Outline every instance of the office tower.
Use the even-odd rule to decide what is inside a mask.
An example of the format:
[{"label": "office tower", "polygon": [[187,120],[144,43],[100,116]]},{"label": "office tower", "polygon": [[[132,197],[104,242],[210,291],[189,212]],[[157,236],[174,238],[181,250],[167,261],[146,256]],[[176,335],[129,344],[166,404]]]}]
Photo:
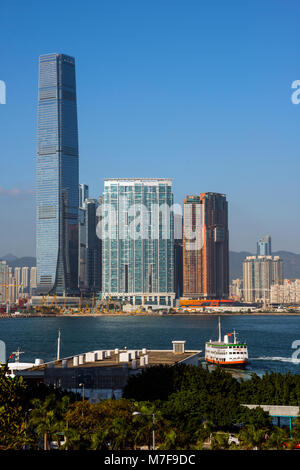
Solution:
[{"label": "office tower", "polygon": [[171,179],[158,179],[135,178],[131,179],[105,179],[102,213],[102,291],[103,297],[123,300],[135,305],[162,305],[173,306],[175,297],[174,286],[174,224],[172,207],[173,203],[172,183]]},{"label": "office tower", "polygon": [[257,242],[257,256],[272,256],[271,241],[271,235],[270,237],[269,235],[264,237]]},{"label": "office tower", "polygon": [[78,286],[82,294],[88,289],[86,282],[86,223],[86,219],[85,200],[88,195],[88,186],[80,184],[79,187],[79,221],[78,244]]},{"label": "office tower", "polygon": [[177,298],[181,298],[183,291],[183,251],[182,228],[182,207],[176,207],[174,205],[174,290]]},{"label": "office tower", "polygon": [[37,290],[39,294],[54,293],[59,295],[76,293],[78,288],[78,206],[79,202],[78,187],[78,141],[75,66],[74,58],[61,54],[40,55],[39,64],[39,84],[38,107],[36,182],[37,220],[36,228]]},{"label": "office tower", "polygon": [[215,298],[220,299],[228,297],[229,289],[229,253],[228,242],[229,238],[228,231],[228,205],[225,195],[216,193],[203,193],[198,196],[188,196],[184,199],[183,206],[183,297],[192,299]]},{"label": "office tower", "polygon": [[183,292],[183,243],[182,239],[174,239],[174,288],[176,296],[176,298],[180,298],[182,296]]},{"label": "office tower", "polygon": [[97,236],[96,230],[97,224],[97,209],[99,205],[98,201],[94,199],[88,198],[88,185],[80,185],[80,188],[85,189],[85,191],[80,190],[81,197],[79,211],[79,266],[79,287],[82,293],[87,294],[92,292],[96,293],[100,291],[101,287],[101,241]]},{"label": "office tower", "polygon": [[30,270],[30,289],[31,291],[35,289],[36,289],[37,285],[37,272],[36,267],[31,267]]},{"label": "office tower", "polygon": [[274,284],[281,284],[283,276],[283,267],[282,260],[277,256],[274,257],[270,256],[248,256],[243,262],[243,290],[244,300],[247,302],[257,302],[270,303],[270,296],[271,286]]}]

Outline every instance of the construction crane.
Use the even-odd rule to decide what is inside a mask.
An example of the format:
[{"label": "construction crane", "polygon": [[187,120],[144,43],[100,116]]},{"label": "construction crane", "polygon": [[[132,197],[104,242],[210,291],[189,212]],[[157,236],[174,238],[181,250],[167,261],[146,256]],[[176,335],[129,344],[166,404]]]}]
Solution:
[{"label": "construction crane", "polygon": [[[6,282],[7,283],[4,283],[0,284],[0,286],[5,287],[5,299],[3,299],[6,304],[6,313],[9,313],[10,307],[9,291],[9,287],[15,287],[15,288],[23,286],[23,284],[19,284]],[[2,295],[1,293],[0,295]]]},{"label": "construction crane", "polygon": [[97,312],[99,308],[99,306],[102,300],[102,295],[103,294],[99,293],[96,303],[96,305],[91,309],[91,313],[97,313]]},{"label": "construction crane", "polygon": [[61,312],[59,313],[64,313],[65,312],[66,304],[66,297],[64,297],[64,303],[63,307],[61,307],[59,311]]}]

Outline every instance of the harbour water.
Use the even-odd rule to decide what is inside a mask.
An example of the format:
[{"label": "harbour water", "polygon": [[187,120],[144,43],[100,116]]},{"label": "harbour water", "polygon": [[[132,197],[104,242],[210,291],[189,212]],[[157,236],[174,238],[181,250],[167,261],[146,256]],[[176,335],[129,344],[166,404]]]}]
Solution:
[{"label": "harbour water", "polygon": [[[48,361],[55,359],[56,355],[58,329],[61,329],[61,358],[97,349],[131,348],[172,349],[172,340],[186,340],[186,349],[200,349],[204,352],[205,341],[210,339],[216,340],[218,336],[218,315],[192,316],[126,316],[88,317],[2,318],[0,322],[0,339],[6,343],[7,357],[19,347],[24,352],[19,359],[23,362],[30,362],[38,358]],[[239,341],[246,341],[248,345],[250,363],[247,367],[247,371],[261,374],[268,371],[300,373],[300,318],[297,316],[225,315],[221,317],[222,335],[237,330]],[[299,358],[296,356],[299,348]],[[295,346],[297,339],[299,344]]]}]

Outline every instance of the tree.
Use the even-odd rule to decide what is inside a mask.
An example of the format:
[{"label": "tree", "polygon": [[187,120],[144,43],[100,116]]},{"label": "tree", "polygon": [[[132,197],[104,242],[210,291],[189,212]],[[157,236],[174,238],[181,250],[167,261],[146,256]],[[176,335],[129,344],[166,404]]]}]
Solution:
[{"label": "tree", "polygon": [[239,433],[238,435],[241,445],[241,447],[247,450],[251,449],[256,448],[260,451],[263,447],[265,442],[265,437],[266,431],[261,429],[257,429],[253,424],[245,426]]},{"label": "tree", "polygon": [[44,444],[43,445],[44,450],[48,450],[49,446],[49,441],[58,441],[57,433],[64,431],[64,416],[67,410],[70,400],[68,396],[63,397],[59,402],[54,394],[49,394],[43,401],[36,398],[32,400],[32,404],[33,408],[29,416],[28,426],[32,433],[37,435],[38,438],[43,439]]},{"label": "tree", "polygon": [[274,427],[274,428],[267,439],[266,440],[265,447],[268,449],[282,449],[283,443],[287,440],[289,436],[286,430],[282,428],[276,427]]},{"label": "tree", "polygon": [[227,449],[229,446],[228,441],[229,437],[229,433],[217,432],[213,434],[211,440],[211,449],[214,450],[223,449]]},{"label": "tree", "polygon": [[25,423],[25,411],[22,407],[23,395],[26,389],[26,385],[23,382],[22,377],[10,378],[9,369],[7,363],[0,367],[0,445],[2,449],[13,449],[15,450],[22,449],[27,442],[27,437]]}]

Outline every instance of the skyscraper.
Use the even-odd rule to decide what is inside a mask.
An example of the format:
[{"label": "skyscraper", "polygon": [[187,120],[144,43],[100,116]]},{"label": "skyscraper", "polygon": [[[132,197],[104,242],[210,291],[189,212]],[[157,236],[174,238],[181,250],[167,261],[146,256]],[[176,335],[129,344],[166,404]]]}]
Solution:
[{"label": "skyscraper", "polygon": [[104,297],[111,296],[112,299],[120,299],[136,305],[144,304],[173,306],[175,297],[174,286],[174,224],[172,207],[173,203],[172,183],[170,179],[159,179],[136,178],[132,179],[105,179],[102,212],[102,292]]},{"label": "skyscraper", "polygon": [[75,62],[74,58],[61,54],[47,54],[39,57],[39,79],[37,143],[36,182],[37,219],[36,228],[37,286],[37,293],[73,294],[77,292],[78,284],[78,206],[79,202],[78,189],[78,137],[75,69]]},{"label": "skyscraper", "polygon": [[268,235],[264,237],[257,242],[257,256],[272,256],[271,241],[271,236]]},{"label": "skyscraper", "polygon": [[101,290],[101,241],[98,237],[96,232],[97,220],[97,209],[99,205],[97,200],[89,198],[88,186],[80,183],[79,190],[80,197],[79,218],[80,222],[79,227],[79,287],[82,293],[88,294],[92,292],[97,293]]},{"label": "skyscraper", "polygon": [[225,195],[216,193],[203,193],[198,196],[188,196],[184,199],[183,208],[183,297],[194,299],[198,299],[207,298],[211,299],[216,298],[220,299],[228,297],[229,289],[229,251],[228,242],[229,238],[228,231],[228,205]]}]

